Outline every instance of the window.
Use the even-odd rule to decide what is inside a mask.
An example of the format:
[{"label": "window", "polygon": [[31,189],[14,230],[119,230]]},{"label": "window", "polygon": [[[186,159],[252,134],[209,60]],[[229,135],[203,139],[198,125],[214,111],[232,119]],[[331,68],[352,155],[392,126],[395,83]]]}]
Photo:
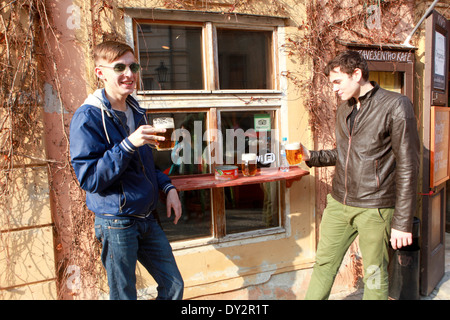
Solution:
[{"label": "window", "polygon": [[142,80],[140,86],[140,90],[194,90],[203,88],[201,42],[202,28],[185,26],[152,24],[139,24],[138,28],[139,56],[140,62],[142,66]]},{"label": "window", "polygon": [[[276,140],[271,136],[277,134],[272,125],[276,120],[276,110],[253,110],[237,111],[227,108],[217,110],[217,128],[208,128],[206,124],[211,123],[210,112],[182,112],[174,110],[170,112],[150,112],[148,116],[150,124],[156,117],[169,117],[173,119],[175,130],[173,137],[175,144],[174,149],[161,151],[153,150],[156,167],[173,178],[180,176],[194,177],[210,173],[213,166],[224,165],[234,165],[239,167],[243,153],[253,152],[257,153],[259,174],[264,174],[264,168],[276,167]],[[164,201],[160,201],[157,211],[166,234],[171,241],[186,240],[207,237],[214,237],[218,235],[212,225],[215,221],[213,210],[221,211],[223,224],[221,236],[251,231],[268,229],[281,226],[280,197],[280,182],[267,182],[245,185],[237,185],[223,188],[217,193],[207,189],[179,191],[183,212],[183,216],[176,226],[166,216]],[[218,144],[208,143],[213,136],[217,137]],[[214,207],[223,205],[223,211]],[[192,184],[196,184],[193,178]]]},{"label": "window", "polygon": [[271,62],[272,32],[251,31],[247,31],[228,29],[218,29],[217,32],[219,67],[219,81],[221,89],[272,89],[272,64],[268,63]]},{"label": "window", "polygon": [[370,71],[369,80],[377,82],[381,87],[391,91],[393,91],[404,94],[404,72],[398,72],[376,71]]},{"label": "window", "polygon": [[212,16],[211,22],[194,21],[190,18],[183,21],[133,19],[135,48],[142,66],[141,80],[137,93],[141,106],[148,109],[149,123],[156,117],[165,116],[173,119],[175,145],[173,149],[164,151],[153,150],[156,166],[171,177],[174,183],[181,177],[191,186],[179,192],[184,214],[176,226],[166,216],[165,201],[160,201],[158,212],[163,229],[171,242],[204,239],[208,242],[223,241],[260,235],[280,234],[284,232],[285,207],[281,200],[284,193],[284,184],[278,181],[263,180],[256,183],[232,184],[222,187],[195,187],[202,177],[213,175],[216,167],[224,165],[239,165],[242,153],[257,152],[259,175],[263,175],[271,168],[276,170],[277,165],[279,121],[282,104],[276,73],[278,69],[276,59],[277,25],[249,26],[225,25]]},{"label": "window", "polygon": [[[276,148],[271,136],[273,132],[271,124],[275,122],[275,111],[257,111],[253,110],[239,111],[229,111],[225,110],[220,112],[219,122],[222,134],[225,138],[223,145],[223,163],[230,163],[240,166],[242,154],[256,151],[259,158],[257,166],[261,174],[261,169],[276,166],[274,156]],[[278,203],[278,182],[267,182],[265,183],[228,187],[224,189],[225,203],[226,234],[236,233],[279,226]],[[261,125],[262,120],[266,122]]]},{"label": "window", "polygon": [[[202,141],[206,131],[207,113],[199,111],[194,113],[176,111],[169,113],[151,113],[148,115],[149,123],[153,123],[153,119],[157,117],[171,117],[174,121],[175,132],[174,139],[176,139],[174,149],[159,151],[154,148],[153,153],[156,167],[171,177],[183,175],[187,175],[204,174],[210,172],[209,163],[208,159],[204,159],[206,146],[206,141]],[[157,212],[162,226],[169,240],[173,241],[190,239],[213,236],[211,225],[212,216],[211,211],[211,191],[207,189],[198,190],[180,191],[179,195],[183,213],[181,219],[176,226],[172,223],[172,219],[167,218],[165,201],[158,202]]]}]

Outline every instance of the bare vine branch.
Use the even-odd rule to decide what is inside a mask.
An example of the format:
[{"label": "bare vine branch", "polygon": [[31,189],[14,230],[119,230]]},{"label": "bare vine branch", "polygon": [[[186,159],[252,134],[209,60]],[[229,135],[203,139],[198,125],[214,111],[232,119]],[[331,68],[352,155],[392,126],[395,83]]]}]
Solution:
[{"label": "bare vine branch", "polygon": [[[66,189],[72,204],[70,209],[65,208],[57,201],[55,210],[55,225],[56,249],[58,253],[57,268],[60,294],[67,291],[66,285],[70,278],[70,266],[78,266],[83,277],[82,289],[98,292],[102,288],[101,279],[104,275],[98,265],[100,249],[93,234],[93,214],[88,211],[84,202],[84,194],[80,189],[70,165],[68,134],[66,130],[67,116],[62,95],[62,80],[59,75],[59,66],[56,58],[60,53],[58,32],[52,22],[50,12],[44,0],[0,0],[0,189],[0,210],[8,215],[4,221],[9,221],[13,214],[8,199],[15,195],[11,173],[15,166],[29,164],[30,160],[41,165],[48,165],[51,191],[57,200],[60,189]],[[307,97],[305,101],[311,127],[319,145],[332,145],[334,140],[334,117],[337,101],[328,86],[323,70],[325,63],[341,49],[338,40],[343,38],[364,43],[391,43],[401,31],[401,22],[414,2],[410,0],[380,1],[384,28],[373,33],[365,24],[367,16],[367,6],[375,1],[369,0],[354,0],[346,7],[341,0],[305,1],[306,19],[294,26],[292,34],[287,35],[284,48],[289,58],[308,66],[309,72],[305,75],[296,70],[286,70],[281,74]],[[46,72],[51,73],[53,86],[60,106],[60,134],[66,146],[62,150],[62,160],[48,159],[29,146],[38,141],[42,141],[45,128],[42,117],[43,109],[44,84],[41,59],[51,67]],[[164,0],[162,7],[170,9],[214,11],[226,14],[246,13],[288,16],[291,8],[287,5],[288,1],[268,1],[261,5],[262,1],[242,0],[219,1],[205,0]],[[92,27],[88,45],[91,49],[97,42],[109,38],[124,37],[116,31],[117,21],[111,21],[112,13],[120,10],[116,0],[91,0]],[[331,174],[327,171],[319,171],[318,179],[328,186]],[[1,233],[0,250],[7,250],[6,233]],[[65,173],[63,182],[52,179],[61,172]],[[64,240],[62,234],[71,233],[71,240]],[[107,31],[103,29],[104,24],[110,27]],[[72,290],[73,297],[80,294]],[[69,218],[65,215],[70,210]]]}]

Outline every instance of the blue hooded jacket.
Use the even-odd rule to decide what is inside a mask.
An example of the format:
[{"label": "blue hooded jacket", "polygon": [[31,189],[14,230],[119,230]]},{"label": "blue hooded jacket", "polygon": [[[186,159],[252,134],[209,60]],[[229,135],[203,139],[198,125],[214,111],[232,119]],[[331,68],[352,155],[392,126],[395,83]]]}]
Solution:
[{"label": "blue hooded jacket", "polygon": [[[136,217],[146,216],[157,207],[158,191],[162,190],[167,194],[170,189],[174,188],[169,177],[155,168],[152,151],[148,144],[136,149],[129,140],[127,132],[120,119],[105,96],[104,89],[98,89],[86,99],[84,103],[76,111],[71,121],[70,130],[70,146],[71,162],[80,185],[86,192],[86,203],[89,209],[97,215],[105,218]],[[144,111],[132,96],[128,96],[127,105],[132,109],[136,128],[148,122]]]}]

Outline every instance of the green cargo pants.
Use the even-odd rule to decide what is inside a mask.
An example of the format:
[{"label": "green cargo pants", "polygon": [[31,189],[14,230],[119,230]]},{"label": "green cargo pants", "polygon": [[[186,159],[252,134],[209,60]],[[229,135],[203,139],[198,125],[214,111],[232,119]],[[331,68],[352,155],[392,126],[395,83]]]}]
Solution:
[{"label": "green cargo pants", "polygon": [[388,268],[389,257],[388,252],[392,217],[394,208],[373,209],[353,207],[341,204],[329,195],[327,197],[328,203],[324,212],[320,228],[320,238],[316,255],[316,261],[307,293],[305,299],[311,300],[328,299],[336,275],[348,248],[359,234],[359,245],[364,267],[364,292],[363,299],[372,300],[388,299]]}]

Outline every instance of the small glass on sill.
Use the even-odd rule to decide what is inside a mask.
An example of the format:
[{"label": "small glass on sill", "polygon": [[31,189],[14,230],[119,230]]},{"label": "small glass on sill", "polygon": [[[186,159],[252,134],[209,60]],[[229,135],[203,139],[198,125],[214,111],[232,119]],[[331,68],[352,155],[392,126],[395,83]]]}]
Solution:
[{"label": "small glass on sill", "polygon": [[245,153],[247,154],[242,154],[242,159],[241,168],[243,176],[255,176],[257,172],[257,155],[254,153]]}]

